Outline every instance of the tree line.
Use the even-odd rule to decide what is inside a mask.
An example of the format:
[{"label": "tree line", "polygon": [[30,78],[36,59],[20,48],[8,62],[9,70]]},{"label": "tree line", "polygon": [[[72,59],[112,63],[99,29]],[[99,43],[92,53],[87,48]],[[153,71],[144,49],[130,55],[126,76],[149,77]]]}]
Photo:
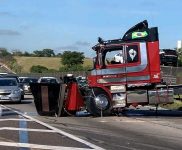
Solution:
[{"label": "tree line", "polygon": [[18,64],[16,60],[11,53],[7,51],[8,50],[4,48],[0,48],[0,62],[8,66],[10,70],[14,71],[12,72],[20,73],[22,69],[23,68],[19,65]]},{"label": "tree line", "polygon": [[61,57],[62,54],[60,53],[56,54],[55,55],[54,50],[50,49],[45,49],[41,50],[36,50],[31,53],[32,52],[26,52],[28,51],[23,52],[19,50],[13,50],[12,53],[13,56],[18,56],[33,57]]},{"label": "tree line", "polygon": [[20,73],[22,68],[21,66],[17,64],[16,59],[12,56],[24,56],[28,57],[32,56],[37,57],[60,57],[60,62],[62,65],[63,66],[58,69],[60,70],[49,69],[45,66],[37,65],[35,65],[30,68],[30,72],[35,73],[46,73],[59,72],[78,71],[86,71],[92,68],[92,66],[86,66],[84,67],[83,65],[85,57],[83,52],[71,51],[64,51],[63,53],[59,53],[56,55],[53,50],[49,49],[37,50],[32,53],[18,51],[16,50],[11,53],[6,50],[8,49],[0,48],[0,61],[5,64],[11,69],[15,72]]}]

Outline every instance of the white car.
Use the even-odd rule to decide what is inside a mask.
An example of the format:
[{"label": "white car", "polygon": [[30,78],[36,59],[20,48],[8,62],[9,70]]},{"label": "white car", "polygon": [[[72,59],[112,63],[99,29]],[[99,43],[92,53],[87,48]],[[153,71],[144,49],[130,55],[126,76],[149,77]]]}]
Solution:
[{"label": "white car", "polygon": [[12,78],[0,78],[0,101],[4,101],[2,102],[6,101],[15,102],[21,103],[21,90],[18,83],[16,79]]},{"label": "white car", "polygon": [[59,83],[58,79],[55,77],[41,77],[38,79],[38,83]]}]

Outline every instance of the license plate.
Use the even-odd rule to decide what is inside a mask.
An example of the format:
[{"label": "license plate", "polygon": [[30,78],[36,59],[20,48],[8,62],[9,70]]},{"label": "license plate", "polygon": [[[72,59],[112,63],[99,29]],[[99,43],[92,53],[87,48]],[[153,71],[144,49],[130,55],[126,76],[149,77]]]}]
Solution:
[{"label": "license plate", "polygon": [[7,96],[1,96],[1,99],[4,100],[9,100],[9,97]]}]

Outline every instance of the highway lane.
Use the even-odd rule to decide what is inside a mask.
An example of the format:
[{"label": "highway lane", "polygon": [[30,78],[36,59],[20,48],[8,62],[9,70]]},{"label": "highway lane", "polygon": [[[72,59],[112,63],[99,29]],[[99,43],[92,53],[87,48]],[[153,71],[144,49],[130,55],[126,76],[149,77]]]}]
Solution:
[{"label": "highway lane", "polygon": [[[79,150],[96,149],[100,150],[104,149],[100,147],[80,138],[66,132],[62,130],[49,125],[35,118],[35,116],[37,116],[33,102],[33,100],[29,98],[27,98],[21,103],[23,104],[3,103],[4,104],[0,106],[1,111],[0,116],[0,150],[3,149],[9,149],[7,150],[16,149],[22,150],[35,149],[49,149],[62,150],[75,149]],[[30,116],[34,116],[34,118],[32,117]]]},{"label": "highway lane", "polygon": [[175,119],[181,122],[181,118],[168,118],[156,117],[158,118],[152,117],[148,118],[142,117],[143,118],[137,117],[116,117],[111,117],[100,118],[86,117],[82,117],[74,118],[76,117],[59,118],[55,120],[51,120],[54,118],[47,118],[43,121],[51,122],[55,126],[80,137],[83,139],[86,139],[93,143],[102,147],[106,149],[146,149],[182,149],[182,126],[179,124],[173,123]]},{"label": "highway lane", "polygon": [[[106,117],[94,117],[90,116],[74,117],[52,117],[38,116],[35,109],[32,97],[28,97],[23,103],[18,105],[14,104],[6,104],[6,106],[13,108],[22,112],[34,118],[50,125],[56,128],[64,131],[91,143],[105,149],[112,149],[116,150],[123,149],[129,150],[140,149],[147,149],[151,150],[156,149],[161,149],[170,150],[175,149],[177,150],[182,149],[182,114],[170,111],[163,110],[159,111],[159,116],[155,116],[155,110],[141,110],[129,111],[125,113],[125,115]],[[50,133],[46,134],[47,137]]]}]

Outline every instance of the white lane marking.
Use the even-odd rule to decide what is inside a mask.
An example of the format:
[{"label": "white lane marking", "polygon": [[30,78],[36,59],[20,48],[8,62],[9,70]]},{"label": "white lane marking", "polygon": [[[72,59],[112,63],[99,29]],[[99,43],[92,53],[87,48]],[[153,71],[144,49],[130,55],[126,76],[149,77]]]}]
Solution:
[{"label": "white lane marking", "polygon": [[[28,132],[27,131],[19,130],[19,143],[29,143],[29,139]],[[22,120],[24,121],[19,121],[19,128],[22,128],[27,129],[27,121]],[[22,116],[18,116],[22,119],[24,119],[24,117]],[[23,148],[19,150],[25,149]]]},{"label": "white lane marking", "polygon": [[27,119],[17,119],[13,118],[9,118],[7,119],[0,119],[0,123],[2,121],[31,121],[33,120]]},{"label": "white lane marking", "polygon": [[127,119],[129,118],[125,119],[121,119],[117,118],[119,119],[109,120],[101,120],[98,122],[104,122],[102,123],[109,122],[117,122],[130,123],[141,123],[146,122],[142,120],[138,120],[134,118],[132,119]]},{"label": "white lane marking", "polygon": [[87,148],[81,148],[69,147],[57,146],[43,145],[34,144],[22,143],[5,142],[0,142],[0,146],[4,146],[17,147],[22,147],[27,148],[38,149],[53,150],[68,150],[72,149],[75,150],[91,150]]},{"label": "white lane marking", "polygon": [[45,132],[56,133],[56,131],[52,130],[36,129],[22,128],[6,127],[2,127],[1,129],[0,127],[0,130],[10,130],[14,131],[12,130],[17,131],[21,131],[19,130],[23,131],[27,131],[38,132]]},{"label": "white lane marking", "polygon": [[20,115],[24,116],[24,117],[36,122],[39,124],[40,124],[48,128],[53,130],[58,133],[66,136],[69,137],[69,138],[84,144],[94,149],[100,150],[104,150],[104,149],[100,147],[89,142],[75,136],[66,132],[54,127],[47,124],[34,118],[29,116],[17,111],[13,110],[10,108],[6,106],[2,105],[1,105],[2,107],[10,110],[15,112]]}]

